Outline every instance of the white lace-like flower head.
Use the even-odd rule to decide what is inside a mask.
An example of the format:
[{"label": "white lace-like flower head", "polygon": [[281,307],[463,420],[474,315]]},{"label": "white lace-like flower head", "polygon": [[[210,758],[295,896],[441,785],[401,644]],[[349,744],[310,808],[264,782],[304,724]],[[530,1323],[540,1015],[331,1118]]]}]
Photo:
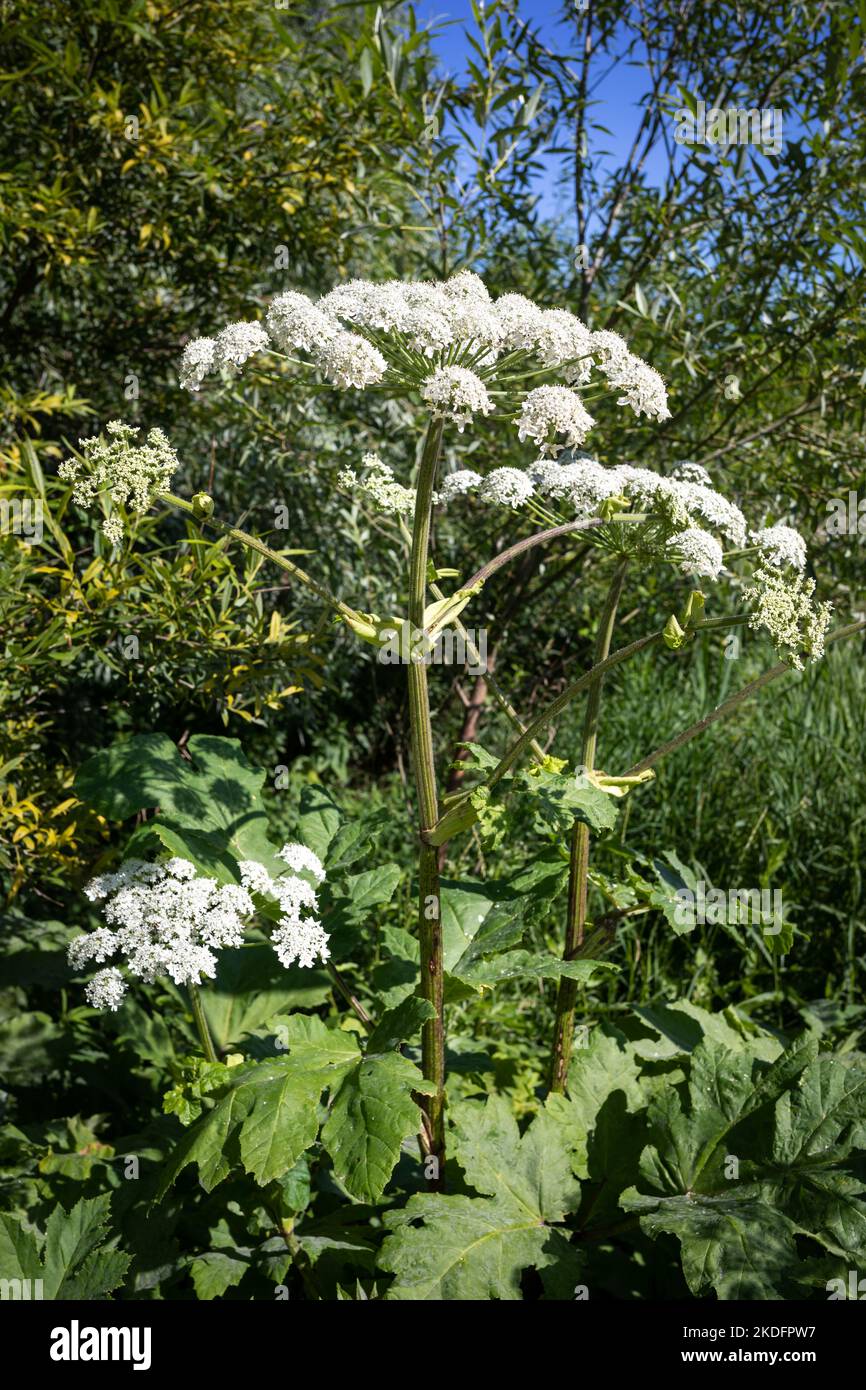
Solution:
[{"label": "white lace-like flower head", "polygon": [[717,579],[723,567],[723,554],[721,545],[711,533],[696,527],[690,527],[672,536],[669,542],[669,548],[678,562],[683,573],[690,576]]},{"label": "white lace-like flower head", "polygon": [[804,667],[803,656],[815,663],[823,655],[825,637],[832,613],[832,604],[814,601],[815,581],[798,575],[792,577],[784,576],[777,570],[762,568],[755,572],[752,585],[743,590],[744,598],[754,600],[755,606],[748,625],[753,629],[765,628],[780,656],[801,671]]},{"label": "white lace-like flower head", "polygon": [[757,547],[764,564],[779,568],[789,567],[799,571],[805,570],[807,556],[806,545],[801,535],[793,528],[781,523],[771,527],[751,532],[751,541]]},{"label": "white lace-like flower head", "polygon": [[595,422],[586,410],[579,395],[568,388],[555,386],[541,386],[529,392],[523,400],[518,421],[518,434],[521,441],[530,438],[538,445],[543,456],[555,456],[565,446],[573,447],[581,445]]},{"label": "white lace-like flower head", "polygon": [[[216,973],[216,950],[242,944],[245,920],[255,909],[246,888],[198,876],[193,864],[177,856],[160,865],[134,860],[126,861],[117,872],[94,879],[84,890],[91,901],[101,902],[105,925],[75,938],[68,947],[70,966],[78,970],[91,961],[100,963],[118,954],[123,957],[128,973],[149,983],[166,974],[178,985],[197,984]],[[101,971],[91,984],[89,999],[123,997],[117,991],[118,970]]]},{"label": "white lace-like flower head", "polygon": [[[158,427],[150,430],[143,445],[135,442],[141,430],[120,421],[111,421],[106,427],[107,441],[97,437],[80,441],[83,458],[66,460],[58,468],[59,477],[73,482],[72,496],[78,504],[88,508],[99,494],[107,494],[114,507],[128,506],[136,512],[146,512],[159,493],[166,490],[173,475],[179,467],[179,461],[165,434]],[[114,512],[103,524],[104,533],[113,541],[119,541],[123,530],[121,517]]]},{"label": "white lace-like flower head", "polygon": [[360,389],[379,383],[385,374],[388,364],[380,351],[360,335],[347,332],[339,332],[322,343],[314,352],[314,359],[325,377],[341,389],[353,388]]},{"label": "white lace-like flower head", "polygon": [[85,986],[85,997],[92,1006],[99,1009],[107,1009],[113,1012],[118,1009],[127,991],[127,986],[120,971],[114,967],[109,967],[96,973]]},{"label": "white lace-like flower head", "polygon": [[487,415],[494,407],[483,381],[473,372],[466,368],[453,366],[437,368],[421,385],[420,393],[423,400],[430,405],[433,415],[454,422],[461,433],[476,413]]},{"label": "white lace-like flower head", "polygon": [[483,501],[516,509],[525,504],[534,491],[531,479],[521,470],[508,467],[503,467],[491,471],[484,479],[479,490],[479,495]]},{"label": "white lace-like flower head", "polygon": [[214,338],[200,337],[191,341],[185,346],[182,356],[180,374],[180,383],[183,388],[192,391],[198,391],[204,379],[214,368],[214,359],[216,344]]},{"label": "white lace-like flower head", "polygon": [[314,305],[306,296],[298,292],[288,291],[276,297],[270,304],[266,317],[267,331],[277,346],[284,350],[298,349],[311,354],[333,338],[340,330],[339,324],[318,306]]},{"label": "white lace-like flower head", "polygon": [[251,891],[273,898],[279,906],[280,917],[271,935],[271,942],[281,963],[287,968],[296,963],[302,967],[311,968],[317,960],[324,962],[329,958],[329,938],[316,915],[318,908],[316,889],[299,874],[308,873],[320,884],[326,874],[318,857],[303,844],[287,843],[277,854],[287,866],[287,872],[274,878],[257,862],[244,862],[239,865],[242,881]]},{"label": "white lace-like flower head", "polygon": [[337,476],[338,486],[347,493],[358,494],[369,498],[379,512],[408,516],[413,513],[416,501],[416,491],[399,483],[395,480],[392,468],[381,460],[377,454],[371,453],[363,456],[362,461],[365,471],[361,478],[351,469],[342,470]]},{"label": "white lace-like flower head", "polygon": [[249,358],[256,353],[265,350],[269,347],[268,335],[259,322],[246,322],[240,321],[228,325],[216,336],[213,359],[214,368],[218,370],[224,368],[236,375]]},{"label": "white lace-like flower head", "polygon": [[446,505],[458,497],[478,489],[482,481],[481,475],[469,469],[455,471],[445,476],[441,484],[438,495],[439,502]]}]

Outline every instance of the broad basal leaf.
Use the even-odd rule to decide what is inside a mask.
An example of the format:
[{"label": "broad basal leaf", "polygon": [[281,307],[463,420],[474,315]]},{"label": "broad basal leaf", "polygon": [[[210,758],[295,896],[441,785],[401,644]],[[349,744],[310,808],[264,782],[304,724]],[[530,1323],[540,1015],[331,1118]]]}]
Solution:
[{"label": "broad basal leaf", "polygon": [[520,1300],[522,1272],[530,1268],[545,1272],[559,1292],[578,1283],[580,1256],[557,1223],[578,1198],[568,1145],[557,1122],[545,1113],[540,1114],[521,1138],[507,1100],[495,1097],[483,1105],[470,1102],[459,1107],[452,1143],[469,1182],[485,1195],[477,1197],[426,1194],[413,1196],[402,1210],[384,1218],[391,1232],[381,1249],[380,1268],[396,1275],[385,1296],[391,1300]]}]

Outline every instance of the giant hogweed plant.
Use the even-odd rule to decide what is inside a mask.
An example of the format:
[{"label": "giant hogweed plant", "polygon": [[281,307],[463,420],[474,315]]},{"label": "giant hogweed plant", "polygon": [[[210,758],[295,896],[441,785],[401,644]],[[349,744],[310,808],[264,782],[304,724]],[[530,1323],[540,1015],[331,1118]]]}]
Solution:
[{"label": "giant hogweed plant", "polygon": [[[161,1175],[161,1194],[193,1162],[206,1191],[240,1168],[284,1205],[279,1231],[309,1290],[312,1257],[288,1196],[310,1151],[327,1154],[332,1182],[354,1203],[382,1204],[386,1215],[347,1256],[349,1270],[380,1271],[368,1288],[391,1298],[519,1298],[532,1267],[547,1297],[570,1297],[591,1249],[630,1230],[635,1241],[670,1233],[680,1238],[683,1274],[693,1292],[774,1298],[793,1286],[801,1236],[811,1242],[813,1280],[851,1253],[860,1179],[847,1160],[864,1136],[854,1123],[866,1073],[746,1026],[690,1011],[654,1016],[638,1038],[601,1026],[573,1053],[578,992],[618,968],[609,957],[619,917],[642,906],[662,910],[674,931],[684,931],[676,869],[648,858],[620,884],[592,869],[592,840],[614,827],[620,802],[653,776],[657,762],[768,684],[864,624],[829,631],[830,606],[815,602],[802,538],[788,525],[753,528],[697,464],[682,464],[670,477],[627,464],[603,467],[582,449],[593,426],[592,403],[611,391],[618,405],[657,421],[668,417],[665,383],[621,338],[509,293],[493,301],[478,276],[465,270],[444,283],[344,283],[316,303],[294,291],[274,299],[263,322],[236,323],[185,347],[180,380],[194,392],[212,375],[238,375],[253,354],[270,354],[294,390],[363,389],[399,398],[420,411],[416,478],[401,482],[376,452],[340,476],[340,487],[395,519],[405,541],[407,613],[376,614],[356,606],[261,539],[219,518],[205,493],[186,500],[168,490],[179,461],[165,435],[115,422],[60,468],[79,504],[101,503],[107,537],[120,538],[125,510],[166,503],[259,553],[331,608],[336,622],[406,667],[416,801],[417,905],[415,928],[382,930],[387,958],[359,988],[340,967],[370,911],[389,901],[400,873],[393,864],[352,872],[373,850],[377,819],[345,823],[324,791],[306,791],[295,839],[279,848],[271,841],[257,774],[232,740],[193,736],[181,753],[162,735],[137,736],[95,757],[78,774],[77,793],[107,818],[139,818],[119,868],[99,874],[85,890],[104,920],[69,946],[73,967],[99,966],[85,988],[91,1005],[117,1011],[135,979],[186,991],[202,1046],[165,1102],[189,1127]],[[428,686],[432,656],[445,631],[458,632],[478,657],[462,618],[491,576],[527,550],[579,532],[610,576],[598,620],[593,664],[529,720],[523,719],[492,673],[488,684],[513,733],[499,757],[473,745],[470,776],[450,795],[438,783]],[[606,672],[659,648],[676,653],[701,633],[746,625],[766,632],[782,660],[630,768],[600,770],[595,761]],[[553,982],[557,995],[547,1096],[523,1134],[502,1097],[446,1104],[446,1009],[512,981]],[[240,1040],[209,986],[222,960],[270,951],[303,1002],[302,976],[323,970],[358,1030],[328,1027],[316,1014],[255,1009]],[[443,878],[450,843],[471,829],[496,841],[517,799],[529,798],[550,845],[505,885]],[[503,547],[464,576],[437,568],[430,535],[437,510],[462,507],[499,509]],[[617,611],[630,575],[666,566],[683,576],[683,604],[637,640],[615,646]],[[441,472],[445,432],[465,436],[479,425],[534,444],[538,457],[525,468]],[[547,752],[541,744],[566,706],[580,699],[585,709],[581,747]],[[408,1197],[394,1169],[413,1135],[428,1190]],[[773,951],[790,949],[791,925],[741,910]],[[537,945],[561,887],[565,889],[560,951]],[[741,1259],[746,1232],[769,1251],[763,1263]],[[608,900],[605,914],[589,919],[589,886]],[[731,1182],[724,1153],[740,1153],[744,1172]],[[708,586],[721,598],[726,611],[707,614]],[[844,1171],[828,1168],[829,1144]]]}]

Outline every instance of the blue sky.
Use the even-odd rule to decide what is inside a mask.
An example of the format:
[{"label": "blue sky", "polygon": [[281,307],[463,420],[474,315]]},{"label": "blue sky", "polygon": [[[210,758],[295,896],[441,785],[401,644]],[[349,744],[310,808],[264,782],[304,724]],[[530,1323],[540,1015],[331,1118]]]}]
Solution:
[{"label": "blue sky", "polygon": [[[604,165],[611,168],[626,158],[640,118],[640,100],[648,85],[648,76],[643,67],[622,63],[601,84],[595,96],[598,103],[591,115],[611,131],[611,137],[593,136],[593,147],[611,151]],[[466,58],[475,56],[467,41],[466,30],[474,32],[476,28],[470,0],[424,0],[415,7],[420,23],[433,24],[433,45],[445,70],[456,77],[464,71]],[[563,20],[563,5],[555,0],[521,0],[520,15],[539,28],[543,40],[550,49],[564,56],[577,54],[577,25]],[[550,176],[539,190],[544,213],[551,215],[558,213],[571,220],[575,214],[568,189],[558,194],[554,187],[556,168],[551,160]],[[664,176],[668,168],[663,150],[656,150],[651,157],[646,172],[650,181]]]}]

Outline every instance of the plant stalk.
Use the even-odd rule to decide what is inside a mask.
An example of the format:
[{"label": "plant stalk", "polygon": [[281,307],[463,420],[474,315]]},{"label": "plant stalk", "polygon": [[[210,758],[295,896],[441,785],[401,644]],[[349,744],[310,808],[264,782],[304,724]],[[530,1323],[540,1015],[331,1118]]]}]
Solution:
[{"label": "plant stalk", "polygon": [[[438,803],[426,664],[422,659],[408,664],[411,753],[418,800],[420,842],[418,865],[418,910],[422,996],[432,1004],[436,1015],[424,1023],[422,1030],[422,1069],[424,1077],[435,1086],[434,1094],[422,1099],[431,1154],[438,1160],[438,1179],[444,1171],[444,1085],[445,1081],[443,997],[443,965],[438,852],[422,838],[438,820]],[[426,602],[427,572],[433,491],[443,432],[443,421],[431,419],[423,447],[418,476],[410,561],[409,621],[413,636],[423,630]]]},{"label": "plant stalk", "polygon": [[205,1057],[210,1062],[215,1063],[219,1060],[216,1053],[204,1010],[199,989],[197,985],[191,983],[188,987],[194,1017]]},{"label": "plant stalk", "polygon": [[[586,922],[590,839],[589,828],[583,821],[575,820],[571,834],[569,884],[564,960],[572,960],[584,942]],[[573,1040],[575,1007],[578,981],[562,976],[559,984],[552,1056],[550,1086],[552,1091],[564,1091]],[[622,591],[628,562],[624,558],[618,565],[612,579],[599,624],[593,665],[597,666],[609,657],[617,609]],[[583,729],[581,761],[585,770],[592,771],[594,764],[597,742],[602,678],[589,687]]]}]

